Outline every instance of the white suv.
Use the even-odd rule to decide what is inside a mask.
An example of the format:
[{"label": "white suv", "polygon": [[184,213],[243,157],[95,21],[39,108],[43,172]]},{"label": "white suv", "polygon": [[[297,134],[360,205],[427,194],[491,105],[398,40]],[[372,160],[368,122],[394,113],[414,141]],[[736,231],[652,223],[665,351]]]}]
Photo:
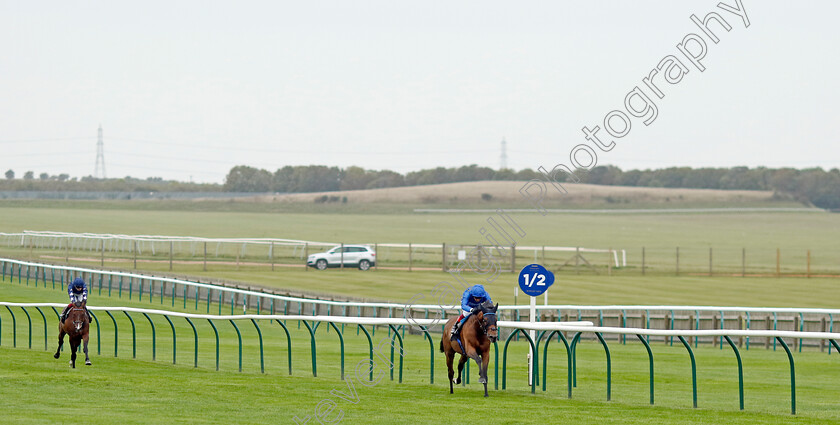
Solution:
[{"label": "white suv", "polygon": [[363,245],[344,245],[335,247],[326,252],[309,255],[306,264],[319,270],[324,270],[329,267],[340,267],[343,259],[344,267],[352,266],[364,271],[375,265],[375,253],[370,247]]}]

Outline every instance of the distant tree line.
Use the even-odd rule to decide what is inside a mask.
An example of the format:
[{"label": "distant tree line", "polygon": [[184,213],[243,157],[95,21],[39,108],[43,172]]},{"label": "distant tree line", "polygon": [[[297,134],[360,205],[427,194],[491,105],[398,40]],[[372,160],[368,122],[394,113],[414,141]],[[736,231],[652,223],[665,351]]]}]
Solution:
[{"label": "distant tree line", "polygon": [[[41,173],[37,178],[32,171],[25,172],[22,179],[12,170],[5,171],[5,179],[0,179],[0,191],[75,191],[156,192],[260,192],[295,193],[366,189],[492,180],[522,181],[545,178],[542,174],[529,169],[518,171],[508,169],[496,170],[474,164],[455,168],[439,167],[401,174],[390,170],[369,170],[354,166],[343,168],[319,165],[282,167],[274,172],[242,165],[233,167],[229,172],[223,185],[206,183],[186,183],[154,177],[143,179],[128,177],[112,179],[99,179],[89,176],[79,179],[66,174],[52,175]],[[614,166],[598,166],[587,172],[576,173],[576,177],[583,183],[626,186],[739,190],[769,190],[792,197],[798,201],[827,209],[840,209],[840,169],[826,171],[821,168],[800,169],[786,168],[773,169],[762,167],[700,168],[678,167],[650,170],[623,170]],[[558,173],[556,177],[560,182],[571,180],[565,173]]]},{"label": "distant tree line", "polygon": [[763,167],[751,168],[741,166],[728,168],[703,168],[675,167],[653,170],[633,170],[625,171],[613,166],[597,166],[587,173],[579,175],[581,182],[593,184],[650,187],[683,188],[738,190],[771,190],[779,194],[786,194],[801,202],[827,209],[840,209],[840,170],[835,168],[825,172],[822,168],[798,169],[788,168],[772,169]]},{"label": "distant tree line", "polygon": [[32,171],[25,172],[22,179],[15,179],[15,172],[8,169],[5,173],[5,179],[0,180],[0,191],[49,191],[72,192],[218,192],[222,190],[222,186],[217,184],[195,183],[188,183],[169,180],[158,177],[151,177],[144,179],[130,177],[102,179],[90,176],[79,178],[71,177],[67,174],[51,175],[42,172],[36,179]]},{"label": "distant tree line", "polygon": [[[829,209],[840,209],[840,169],[826,171],[820,168],[802,169],[783,168],[773,169],[762,167],[701,168],[679,167],[651,170],[632,170],[624,171],[614,166],[598,166],[587,172],[576,173],[581,183],[627,186],[740,190],[771,190],[779,194],[788,194],[798,201]],[[321,166],[286,166],[273,172],[246,166],[234,166],[227,176],[224,186],[224,191],[243,192],[311,192],[365,189],[491,180],[521,181],[542,178],[542,174],[529,169],[514,171],[509,169],[497,170],[473,164],[455,168],[440,167],[401,174],[389,170],[375,171],[353,166],[345,168]],[[560,182],[570,180],[565,173],[558,173],[556,177]]]},{"label": "distant tree line", "polygon": [[224,186],[224,191],[243,192],[280,192],[289,193],[368,189],[436,184],[472,181],[495,180],[530,180],[538,176],[535,172],[526,169],[519,172],[508,170],[497,171],[487,167],[480,167],[475,164],[456,168],[445,168],[441,167],[411,172],[404,175],[390,170],[369,170],[354,166],[343,168],[316,165],[308,166],[286,166],[272,173],[266,170],[245,166],[234,166],[228,174]]}]

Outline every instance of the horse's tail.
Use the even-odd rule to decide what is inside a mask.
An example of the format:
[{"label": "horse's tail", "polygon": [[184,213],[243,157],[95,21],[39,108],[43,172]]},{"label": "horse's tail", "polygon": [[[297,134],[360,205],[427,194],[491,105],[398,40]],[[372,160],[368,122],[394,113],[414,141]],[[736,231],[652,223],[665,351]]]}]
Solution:
[{"label": "horse's tail", "polygon": [[439,344],[440,350],[440,352],[444,352],[443,338],[441,338],[440,345]]}]

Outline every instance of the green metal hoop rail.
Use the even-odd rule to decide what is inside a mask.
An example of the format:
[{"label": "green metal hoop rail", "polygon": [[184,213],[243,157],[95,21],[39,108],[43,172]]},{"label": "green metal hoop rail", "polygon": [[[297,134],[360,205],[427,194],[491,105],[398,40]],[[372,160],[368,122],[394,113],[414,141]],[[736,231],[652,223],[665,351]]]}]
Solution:
[{"label": "green metal hoop rail", "polygon": [[[604,333],[623,335],[635,335],[644,346],[648,354],[650,373],[650,404],[654,404],[654,358],[647,339],[651,336],[676,336],[690,356],[692,379],[692,406],[697,408],[697,367],[694,352],[686,337],[714,336],[726,341],[735,355],[738,366],[739,408],[744,409],[744,383],[742,358],[737,346],[732,340],[732,336],[772,337],[786,353],[789,362],[791,386],[791,414],[796,414],[796,388],[794,356],[785,339],[824,339],[840,353],[839,334],[825,332],[759,331],[718,329],[705,331],[669,331],[628,328],[612,328],[554,323],[540,323],[534,324],[499,321],[499,327],[513,329],[505,341],[502,363],[502,390],[506,390],[507,350],[512,339],[524,336],[534,353],[531,388],[532,394],[539,383],[539,345],[545,337],[542,355],[542,389],[546,392],[548,373],[548,348],[555,334],[566,350],[567,380],[567,396],[571,398],[573,389],[576,385],[576,349],[583,333],[593,333],[605,350],[607,382],[607,400],[611,400],[611,354]],[[198,367],[198,350],[199,334],[191,318],[205,318],[214,331],[216,344],[216,369],[219,370],[219,333],[213,321],[226,320],[235,328],[239,344],[238,370],[242,372],[243,336],[236,321],[249,320],[256,329],[260,346],[260,372],[265,373],[263,334],[258,320],[274,321],[284,330],[287,343],[288,373],[292,375],[291,358],[291,338],[284,321],[291,320],[302,322],[309,332],[313,376],[317,376],[316,332],[319,323],[327,323],[339,338],[340,350],[341,379],[345,379],[345,357],[343,324],[355,324],[368,340],[369,358],[373,362],[374,354],[373,341],[366,325],[387,326],[389,335],[382,342],[390,343],[391,380],[395,380],[395,355],[398,351],[400,365],[397,379],[401,384],[403,377],[404,344],[402,335],[406,326],[416,325],[429,343],[430,384],[434,382],[434,341],[429,329],[434,321],[417,326],[417,318],[410,322],[403,319],[335,316],[264,315],[247,314],[232,316],[214,316],[132,308],[90,307],[97,330],[97,352],[101,354],[100,345],[101,325],[96,313],[103,311],[110,317],[114,328],[114,356],[118,355],[118,324],[112,312],[123,312],[132,327],[132,357],[136,358],[137,345],[136,324],[131,313],[141,313],[149,322],[152,334],[152,359],[156,360],[157,327],[152,316],[163,316],[172,331],[173,365],[177,360],[177,331],[171,317],[183,317],[192,328],[194,339],[194,367]],[[17,347],[18,332],[16,310],[22,311],[27,318],[28,348],[32,348],[32,319],[29,309],[34,308],[43,319],[46,350],[48,346],[49,327],[42,307],[50,307],[58,317],[57,308],[63,304],[27,304],[2,302],[11,319],[12,346]],[[498,345],[494,343],[495,353],[496,388],[498,388]],[[540,331],[536,339],[532,341],[526,329],[535,329]],[[570,344],[563,332],[573,332],[574,336]],[[3,325],[2,315],[0,315],[0,331]],[[369,377],[373,381],[373,370]]]}]

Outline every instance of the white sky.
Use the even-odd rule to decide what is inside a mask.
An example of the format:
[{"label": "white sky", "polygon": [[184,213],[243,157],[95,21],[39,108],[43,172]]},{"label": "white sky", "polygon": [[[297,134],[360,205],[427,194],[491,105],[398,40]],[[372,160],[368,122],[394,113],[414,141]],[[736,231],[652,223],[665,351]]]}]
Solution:
[{"label": "white sky", "polygon": [[623,107],[624,96],[667,54],[679,55],[676,46],[688,32],[702,34],[688,17],[716,11],[732,25],[730,33],[713,26],[721,42],[709,45],[703,74],[692,67],[680,84],[665,87],[665,99],[657,100],[658,118],[647,128],[636,118],[631,131],[612,151],[599,154],[599,163],[629,168],[656,168],[676,165],[703,166],[837,167],[839,163],[840,32],[836,24],[840,3],[828,1],[744,1],[751,26],[746,29],[738,16],[717,8],[718,1],[544,1],[512,2],[490,1],[258,1],[34,2],[0,1],[0,174],[11,167],[19,177],[26,171],[82,176],[94,174],[97,126],[104,126],[107,177],[159,177],[220,183],[233,165],[245,164],[274,171],[281,166],[319,164],[408,171],[439,166],[481,165],[498,168],[501,138],[508,141],[508,166],[517,169],[568,163],[569,149],[584,141],[581,127],[599,125],[609,111]]}]

